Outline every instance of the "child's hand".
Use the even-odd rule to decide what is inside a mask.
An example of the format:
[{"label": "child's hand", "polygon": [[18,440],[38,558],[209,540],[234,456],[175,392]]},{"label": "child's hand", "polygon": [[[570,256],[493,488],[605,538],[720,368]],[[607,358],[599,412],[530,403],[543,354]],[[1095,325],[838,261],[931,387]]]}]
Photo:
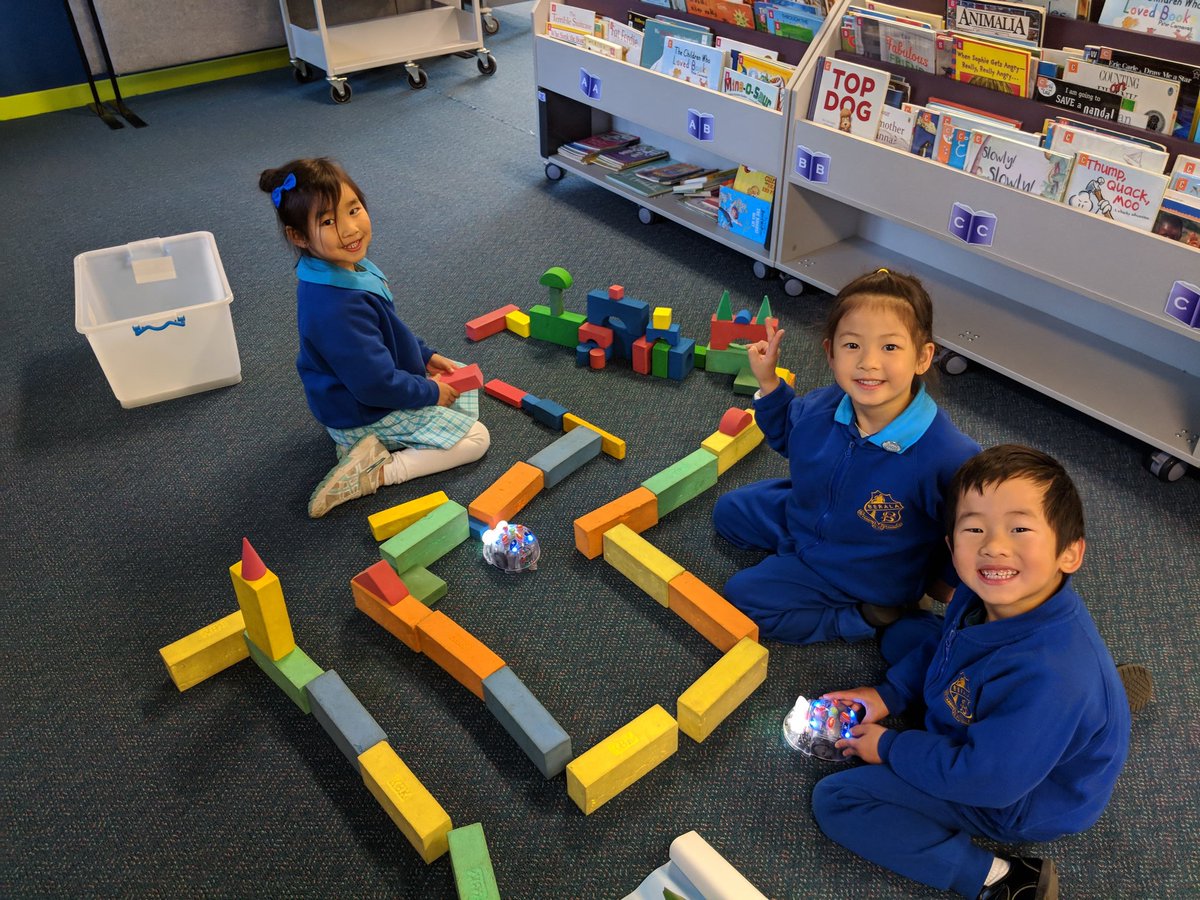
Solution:
[{"label": "child's hand", "polygon": [[457,368],[453,362],[439,354],[435,353],[431,357],[427,364],[427,373],[431,375],[442,374],[448,374],[452,372]]},{"label": "child's hand", "polygon": [[866,723],[855,726],[850,732],[855,736],[849,739],[843,738],[836,742],[835,746],[843,750],[843,756],[852,757],[856,756],[871,764],[878,764],[882,762],[878,749],[878,745],[882,734],[888,730],[882,726],[874,723]]},{"label": "child's hand", "polygon": [[767,338],[748,347],[748,363],[759,384],[761,393],[764,397],[778,387],[780,380],[776,372],[780,354],[780,344],[785,333],[782,329],[777,331],[768,323],[766,329]]},{"label": "child's hand", "polygon": [[459,392],[449,385],[442,382],[436,379],[431,379],[437,384],[439,391],[439,398],[437,402],[437,406],[447,407],[451,406],[459,396]]},{"label": "child's hand", "polygon": [[831,691],[821,696],[848,705],[858,711],[862,724],[875,723],[887,716],[888,709],[876,689],[872,687],[861,687],[850,690]]}]

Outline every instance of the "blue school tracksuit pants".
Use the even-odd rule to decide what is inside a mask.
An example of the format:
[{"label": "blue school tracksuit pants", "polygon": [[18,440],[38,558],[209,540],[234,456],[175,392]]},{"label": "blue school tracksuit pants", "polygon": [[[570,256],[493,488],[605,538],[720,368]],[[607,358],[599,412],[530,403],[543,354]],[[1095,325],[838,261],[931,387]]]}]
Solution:
[{"label": "blue school tracksuit pants", "polygon": [[867,624],[858,610],[858,601],[838,593],[797,556],[794,540],[786,529],[786,503],[791,491],[790,481],[780,479],[733,490],[721,496],[714,507],[713,520],[716,531],[729,542],[743,549],[765,550],[772,554],[758,564],[734,574],[725,585],[724,597],[759,625],[761,637],[797,645],[839,639],[850,642],[873,638],[876,629]]}]

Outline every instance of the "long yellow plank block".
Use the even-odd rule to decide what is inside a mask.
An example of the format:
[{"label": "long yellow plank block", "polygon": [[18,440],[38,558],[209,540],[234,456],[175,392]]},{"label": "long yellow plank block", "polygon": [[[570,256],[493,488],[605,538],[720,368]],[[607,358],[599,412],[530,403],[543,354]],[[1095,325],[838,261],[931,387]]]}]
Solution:
[{"label": "long yellow plank block", "polygon": [[679,697],[677,708],[679,728],[696,742],[703,742],[765,679],[767,674],[768,654],[767,648],[746,636],[695,682]]},{"label": "long yellow plank block", "polygon": [[448,851],[448,835],[452,827],[449,815],[400,758],[387,741],[381,741],[357,757],[364,784],[407,839],[420,854],[427,865]]},{"label": "long yellow plank block", "polygon": [[676,752],[678,748],[678,724],[661,706],[657,704],[572,761],[566,767],[568,794],[586,815],[593,812]]},{"label": "long yellow plank block", "polygon": [[701,443],[702,447],[718,457],[718,475],[722,474],[762,442],[764,435],[754,420],[734,437],[718,431],[712,434]]},{"label": "long yellow plank block", "polygon": [[242,636],[245,627],[243,613],[238,610],[160,649],[160,653],[169,675],[180,692],[184,691],[249,656],[248,648]]},{"label": "long yellow plank block", "polygon": [[241,576],[242,564],[240,560],[230,567],[231,578],[250,640],[272,661],[278,661],[293,651],[296,646],[280,582],[276,574],[268,570],[258,579],[250,581]]},{"label": "long yellow plank block", "polygon": [[663,606],[668,607],[669,583],[684,572],[684,568],[626,525],[618,523],[603,534],[603,552],[605,560]]},{"label": "long yellow plank block", "polygon": [[599,434],[602,440],[602,451],[616,459],[624,459],[626,455],[626,444],[625,440],[609,433],[569,412],[564,414],[562,422],[563,431],[568,432],[573,430],[577,427],[583,426]]},{"label": "long yellow plank block", "polygon": [[448,495],[443,491],[438,491],[368,516],[368,522],[375,540],[382,542],[398,533],[439,506],[449,501]]}]

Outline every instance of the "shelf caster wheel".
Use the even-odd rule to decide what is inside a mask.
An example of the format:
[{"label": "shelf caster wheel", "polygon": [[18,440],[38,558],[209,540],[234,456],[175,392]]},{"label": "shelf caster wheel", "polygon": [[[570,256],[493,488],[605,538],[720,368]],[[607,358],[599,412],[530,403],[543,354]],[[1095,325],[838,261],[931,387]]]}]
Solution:
[{"label": "shelf caster wheel", "polygon": [[490,14],[485,14],[482,18],[482,23],[484,32],[489,35],[494,35],[500,30],[500,22]]},{"label": "shelf caster wheel", "polygon": [[330,90],[331,97],[335,103],[342,104],[350,102],[352,95],[352,89],[349,82],[342,82],[340,85],[336,84],[332,84]]},{"label": "shelf caster wheel", "polygon": [[428,84],[428,79],[426,74],[422,69],[414,67],[413,69],[409,69],[407,73],[407,79],[411,88],[415,90],[420,90],[426,88]]},{"label": "shelf caster wheel", "polygon": [[940,371],[948,375],[955,376],[963,374],[969,366],[969,361],[964,357],[954,352],[942,348],[936,353],[934,361]]},{"label": "shelf caster wheel", "polygon": [[651,225],[658,221],[660,217],[653,211],[646,207],[638,207],[638,218],[641,223],[645,225]]},{"label": "shelf caster wheel", "polygon": [[302,60],[293,61],[293,68],[292,75],[296,82],[300,84],[306,84],[315,80],[317,76],[313,70]]},{"label": "shelf caster wheel", "polygon": [[545,177],[551,181],[560,181],[564,176],[565,172],[561,167],[553,163],[547,163],[545,166]]},{"label": "shelf caster wheel", "polygon": [[797,297],[802,295],[805,289],[805,284],[799,279],[785,276],[784,290],[786,295],[792,297]]},{"label": "shelf caster wheel", "polygon": [[477,66],[481,74],[488,76],[493,75],[497,69],[497,64],[494,57],[489,54],[485,57],[477,60]]},{"label": "shelf caster wheel", "polygon": [[761,261],[755,261],[753,264],[753,273],[757,279],[764,280],[774,275],[774,270]]},{"label": "shelf caster wheel", "polygon": [[1162,481],[1172,483],[1181,479],[1188,470],[1188,464],[1164,451],[1153,451],[1147,459],[1147,467],[1152,474]]}]

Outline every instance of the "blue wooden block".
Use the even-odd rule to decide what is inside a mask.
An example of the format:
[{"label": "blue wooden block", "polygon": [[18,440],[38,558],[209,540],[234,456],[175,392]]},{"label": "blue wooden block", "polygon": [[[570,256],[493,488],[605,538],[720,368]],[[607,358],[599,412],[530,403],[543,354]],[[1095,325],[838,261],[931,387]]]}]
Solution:
[{"label": "blue wooden block", "polygon": [[649,305],[641,301],[629,298],[615,299],[609,297],[607,290],[593,290],[587,294],[587,321],[611,329],[614,334],[614,357],[632,360],[632,344],[644,335],[650,322],[651,311]]},{"label": "blue wooden block", "polygon": [[305,688],[309,698],[313,716],[318,720],[340,750],[359,771],[358,756],[382,741],[387,740],[387,735],[350,690],[335,671],[329,670],[308,683]]},{"label": "blue wooden block", "polygon": [[562,418],[568,412],[566,408],[552,401],[538,398],[528,393],[522,398],[522,408],[530,414],[534,419],[551,428],[558,431],[562,431]]},{"label": "blue wooden block", "polygon": [[695,368],[695,343],[694,339],[681,338],[678,344],[671,348],[668,354],[668,378],[682,381]]},{"label": "blue wooden block", "polygon": [[488,524],[469,516],[468,521],[469,529],[471,536],[477,540],[482,541],[483,532],[491,528]]},{"label": "blue wooden block", "polygon": [[588,428],[579,427],[568,432],[527,460],[528,464],[540,469],[544,474],[544,488],[548,489],[554,486],[601,452],[602,439],[600,434]]},{"label": "blue wooden block", "polygon": [[504,666],[483,681],[484,700],[487,707],[547,779],[554,777],[562,772],[573,757],[570,737],[508,666]]},{"label": "blue wooden block", "polygon": [[576,348],[576,363],[577,367],[587,367],[590,361],[589,356],[590,350],[598,345],[594,341],[580,342]]},{"label": "blue wooden block", "polygon": [[748,324],[752,322],[751,313],[746,309],[742,309],[734,316],[734,322],[742,324]]},{"label": "blue wooden block", "polygon": [[666,329],[662,329],[651,327],[647,328],[646,335],[646,340],[652,342],[658,340],[662,340],[672,346],[676,346],[681,339],[679,325],[673,324]]}]

